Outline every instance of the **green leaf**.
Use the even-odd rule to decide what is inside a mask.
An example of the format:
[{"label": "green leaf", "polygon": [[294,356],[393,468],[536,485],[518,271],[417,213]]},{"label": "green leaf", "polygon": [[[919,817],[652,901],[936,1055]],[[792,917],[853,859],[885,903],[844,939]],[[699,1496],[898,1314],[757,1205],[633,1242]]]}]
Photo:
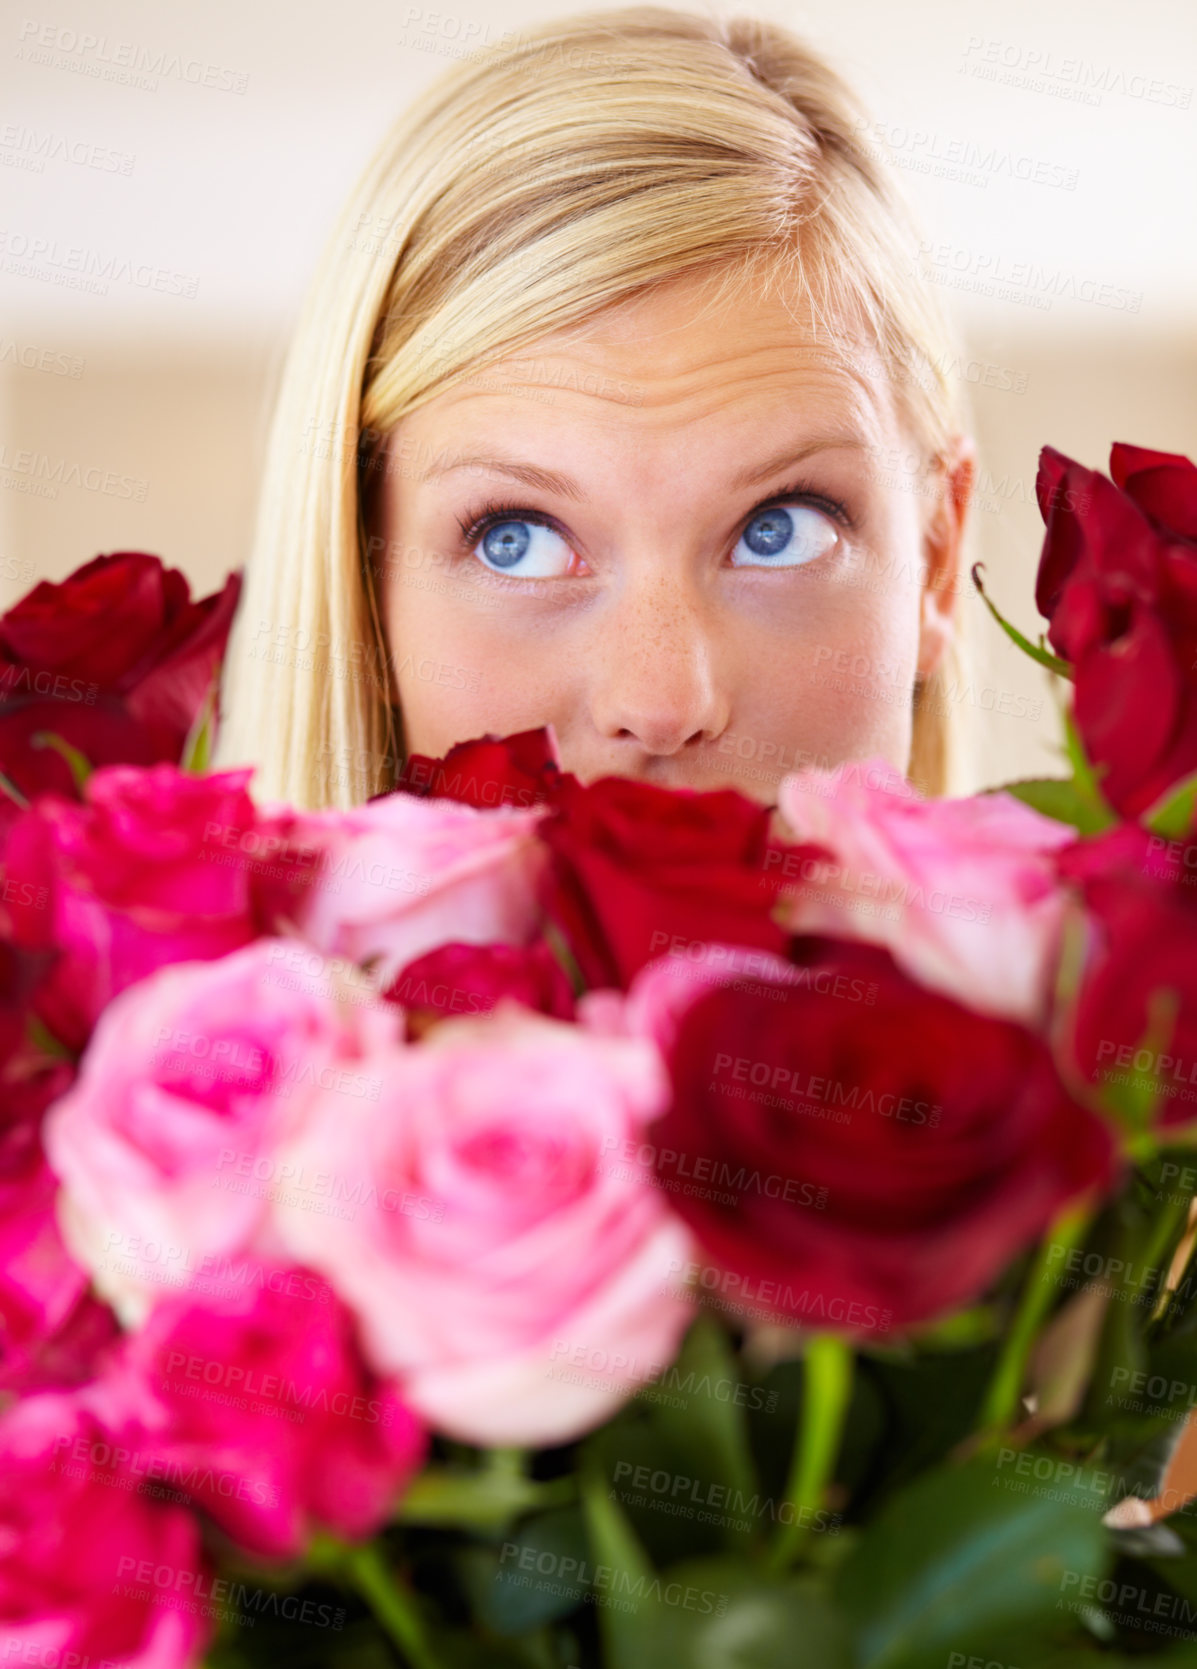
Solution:
[{"label": "green leaf", "polygon": [[[668,1428],[633,1403],[618,1418],[592,1433],[583,1446],[583,1456],[599,1471],[605,1489],[620,1508],[653,1565],[666,1565],[684,1557],[718,1553],[726,1545],[717,1525],[698,1522],[699,1507],[692,1499],[675,1502],[670,1493],[673,1477],[695,1477],[694,1471],[670,1444]],[[643,1480],[655,1474],[659,1488],[643,1487]]]},{"label": "green leaf", "polygon": [[921,1352],[907,1360],[862,1358],[860,1373],[867,1375],[879,1393],[884,1410],[885,1436],[874,1459],[871,1477],[862,1481],[862,1487],[898,1488],[919,1471],[939,1464],[973,1429],[996,1366],[998,1351],[996,1341],[988,1341],[971,1350]]},{"label": "green leaf", "polygon": [[662,1566],[686,1558],[742,1550],[769,1537],[784,1510],[784,1497],[759,1490],[749,1437],[748,1411],[775,1402],[758,1383],[746,1381],[720,1321],[704,1315],[692,1325],[676,1361],[649,1384],[615,1417],[588,1437],[585,1447],[654,1563]]},{"label": "green leaf", "polygon": [[947,1351],[970,1349],[993,1340],[999,1335],[1001,1328],[1000,1317],[994,1305],[987,1303],[977,1303],[969,1307],[920,1325],[911,1330],[910,1337],[920,1348]]},{"label": "green leaf", "polygon": [[575,1611],[584,1601],[596,1577],[581,1510],[574,1506],[534,1516],[522,1523],[498,1552],[480,1547],[466,1550],[459,1567],[477,1616],[500,1635],[515,1636]]},{"label": "green leaf", "polygon": [[1111,817],[1078,788],[1073,779],[1020,779],[983,791],[987,793],[1005,792],[1018,799],[1043,815],[1075,828],[1081,835],[1095,835],[1110,826]]},{"label": "green leaf", "polygon": [[1055,674],[1070,680],[1073,676],[1071,664],[1042,647],[1034,645],[1004,617],[985,593],[978,576],[984,565],[978,562],[974,564],[971,571],[975,586],[990,613],[1009,638],[1029,657]]},{"label": "green leaf", "polygon": [[323,1531],[314,1536],[306,1554],[309,1567],[354,1589],[369,1607],[377,1624],[400,1650],[410,1669],[440,1669],[429,1640],[423,1600],[417,1596],[396,1564],[393,1551],[382,1538],[358,1543],[344,1541],[339,1537]]},{"label": "green leaf", "polygon": [[48,748],[57,753],[69,767],[77,792],[82,793],[93,768],[83,753],[71,745],[58,733],[41,731],[33,734],[31,738],[32,745],[41,748]]},{"label": "green leaf", "polygon": [[[1175,1551],[1123,1561],[1116,1570],[1117,1588],[1106,1595],[1102,1610],[1110,1626],[1112,1640],[1129,1648],[1150,1649],[1162,1637],[1191,1642],[1191,1653],[1197,1641],[1197,1562],[1173,1533],[1158,1523],[1154,1529],[1165,1536]],[[1153,1665],[1160,1661],[1153,1656],[1148,1661]],[[1189,1661],[1197,1661],[1197,1653]]]},{"label": "green leaf", "polygon": [[[952,1652],[1002,1659],[1003,1651],[1025,1650],[1028,1641],[1066,1638],[1074,1616],[1056,1603],[1087,1576],[1103,1576],[1110,1554],[1106,1533],[1092,1504],[1049,1499],[1053,1490],[1025,1494],[1003,1488],[995,1465],[979,1461],[965,1467],[931,1472],[889,1501],[838,1573],[836,1600],[856,1625],[858,1669],[943,1669]],[[1004,1662],[1027,1661],[1011,1655]]]},{"label": "green leaf", "polygon": [[1128,1369],[1112,1372],[1104,1399],[1110,1411],[1110,1426],[1146,1437],[1156,1431],[1165,1441],[1165,1463],[1180,1438],[1185,1420],[1197,1410],[1197,1339],[1186,1333],[1171,1333],[1152,1344],[1147,1363],[1137,1374]]},{"label": "green leaf", "polygon": [[215,718],[219,687],[219,667],[209,686],[184,742],[180,762],[180,769],[187,773],[201,774],[208,770],[215,736]]},{"label": "green leaf", "polygon": [[[565,1647],[557,1651],[546,1650],[543,1630],[534,1635],[528,1633],[519,1640],[502,1640],[492,1635],[480,1639],[476,1631],[469,1634],[456,1630],[438,1633],[436,1640],[436,1669],[562,1669],[562,1665],[578,1663],[578,1656]],[[360,1669],[357,1660],[349,1658],[342,1669]],[[386,1660],[385,1669],[395,1669],[396,1659],[392,1653]]]},{"label": "green leaf", "polygon": [[1086,798],[1096,813],[1105,819],[1102,827],[1112,826],[1118,822],[1118,817],[1106,800],[1101,790],[1097,775],[1088,757],[1072,711],[1065,707],[1062,714],[1065,736],[1066,755],[1072,768],[1077,791]]},{"label": "green leaf", "polygon": [[1195,813],[1197,809],[1197,771],[1164,793],[1142,816],[1140,821],[1151,832],[1169,839],[1181,839],[1193,830]]},{"label": "green leaf", "polygon": [[[642,1621],[655,1669],[809,1669],[852,1669],[850,1624],[836,1610],[820,1580],[810,1576],[769,1580],[754,1567],[728,1559],[717,1558],[680,1563],[663,1572],[651,1602],[641,1602]],[[622,1659],[608,1659],[612,1669],[625,1669]]]},{"label": "green leaf", "polygon": [[469,1472],[434,1466],[425,1469],[412,1481],[397,1509],[396,1522],[406,1525],[474,1530],[486,1534],[500,1534],[515,1518],[527,1512],[566,1503],[573,1497],[575,1486],[570,1477],[540,1482],[497,1469]]},{"label": "green leaf", "polygon": [[[1105,1397],[1117,1374],[1143,1372],[1147,1358],[1146,1328],[1165,1273],[1156,1264],[1145,1259],[1155,1235],[1159,1214],[1139,1191],[1131,1190],[1106,1203],[1086,1244],[1085,1263],[1096,1271],[1099,1283],[1109,1295],[1081,1417],[1092,1422],[1097,1430],[1108,1429],[1111,1411]],[[1114,1460],[1108,1449],[1102,1463]],[[1064,1279],[1063,1266],[1058,1273]]]},{"label": "green leaf", "polygon": [[[616,1574],[609,1601],[649,1592],[657,1576],[621,1507],[609,1492],[602,1470],[591,1456],[585,1453],[580,1463],[581,1497],[593,1559]],[[626,1611],[609,1602],[599,1607],[599,1623],[607,1662],[616,1669],[664,1669],[653,1655],[651,1638],[636,1610]]]},{"label": "green leaf", "polygon": [[[394,1669],[395,1655],[376,1621],[368,1615],[350,1615],[358,1604],[354,1596],[323,1586],[308,1586],[292,1601],[293,1619],[238,1610],[234,1603],[216,1604],[218,1633],[202,1659],[203,1669],[276,1669],[285,1663],[287,1669]],[[256,1575],[248,1580],[253,1594]]]},{"label": "green leaf", "polygon": [[1197,1669],[1197,1648],[1183,1646],[1159,1655],[1154,1654],[1146,1658],[1138,1653],[1128,1656],[1121,1653],[1113,1654],[1094,1646],[1090,1648],[1065,1648],[1058,1651],[1049,1651],[1034,1669]]},{"label": "green leaf", "polygon": [[1169,1529],[1182,1545],[1178,1555],[1146,1557],[1143,1562],[1177,1599],[1172,1604],[1164,1606],[1177,1633],[1197,1642],[1197,1554],[1193,1548],[1197,1538],[1197,1527],[1189,1513],[1174,1513],[1157,1525],[1156,1529]]},{"label": "green leaf", "polygon": [[685,1409],[677,1410],[663,1405],[661,1415],[676,1453],[705,1483],[726,1486],[730,1500],[750,1500],[758,1490],[749,1443],[746,1407],[738,1363],[723,1326],[711,1315],[701,1315],[690,1328],[677,1360],[660,1383],[685,1395]]}]

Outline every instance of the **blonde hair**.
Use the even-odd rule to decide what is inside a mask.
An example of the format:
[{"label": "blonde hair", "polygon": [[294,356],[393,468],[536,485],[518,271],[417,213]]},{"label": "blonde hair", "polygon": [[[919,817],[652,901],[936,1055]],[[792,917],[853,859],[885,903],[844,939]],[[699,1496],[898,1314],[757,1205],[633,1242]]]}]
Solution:
[{"label": "blonde hair", "polygon": [[[863,329],[891,384],[896,409],[929,470],[967,423],[962,381],[951,370],[958,346],[916,259],[919,233],[855,97],[836,73],[796,36],[770,22],[640,6],[555,20],[472,55],[419,95],[388,132],[332,229],[289,349],[270,434],[255,536],[223,677],[217,763],[255,765],[254,796],[313,808],[352,805],[393,786],[400,751],[363,511],[365,473],[401,417],[488,364],[672,277],[706,268],[748,286],[777,281],[841,352],[846,318]],[[925,793],[951,792],[962,707],[948,691],[964,667],[957,609],[957,640],[937,673],[915,691],[910,776]]]}]

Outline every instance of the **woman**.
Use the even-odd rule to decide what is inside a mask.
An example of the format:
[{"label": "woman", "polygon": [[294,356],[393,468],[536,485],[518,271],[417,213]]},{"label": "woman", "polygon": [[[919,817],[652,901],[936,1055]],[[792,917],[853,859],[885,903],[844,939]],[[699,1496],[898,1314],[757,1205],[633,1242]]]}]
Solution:
[{"label": "woman", "polygon": [[355,804],[389,787],[406,752],[442,754],[456,741],[552,723],[563,765],[586,781],[611,773],[695,789],[734,786],[768,804],[787,770],[880,756],[930,794],[951,789],[963,531],[975,463],[958,385],[945,373],[957,350],[917,261],[919,234],[866,135],[869,123],[838,76],[800,40],[771,23],[639,7],[553,21],[456,67],[413,102],[386,137],[334,227],[293,340],[272,431],[257,532],[226,666],[218,763],[255,765],[255,794],[311,807]]}]

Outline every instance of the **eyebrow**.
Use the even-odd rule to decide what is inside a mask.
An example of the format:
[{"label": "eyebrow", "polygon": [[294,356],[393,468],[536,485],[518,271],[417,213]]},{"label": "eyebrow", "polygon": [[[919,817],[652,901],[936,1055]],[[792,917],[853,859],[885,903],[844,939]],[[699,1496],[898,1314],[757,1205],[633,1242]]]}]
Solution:
[{"label": "eyebrow", "polygon": [[[588,496],[572,477],[500,455],[492,454],[465,457],[431,467],[419,480],[424,483],[461,469],[480,469],[504,475],[534,489],[552,493],[576,501],[584,501]],[[795,451],[787,444],[762,462],[738,473],[728,484],[733,491],[754,486],[785,469],[793,467],[819,451],[843,448],[867,450],[867,443],[856,433],[827,435],[813,440]]]}]

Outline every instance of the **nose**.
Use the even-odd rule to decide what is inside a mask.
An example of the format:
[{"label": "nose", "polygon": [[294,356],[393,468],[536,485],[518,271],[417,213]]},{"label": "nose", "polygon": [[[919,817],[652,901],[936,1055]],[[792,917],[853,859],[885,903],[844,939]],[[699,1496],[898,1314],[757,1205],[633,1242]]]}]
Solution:
[{"label": "nose", "polygon": [[637,744],[647,755],[668,756],[720,736],[729,719],[730,701],[717,672],[720,660],[714,620],[685,582],[658,572],[627,582],[604,611],[596,641],[587,646],[591,719],[599,735],[622,746]]}]

